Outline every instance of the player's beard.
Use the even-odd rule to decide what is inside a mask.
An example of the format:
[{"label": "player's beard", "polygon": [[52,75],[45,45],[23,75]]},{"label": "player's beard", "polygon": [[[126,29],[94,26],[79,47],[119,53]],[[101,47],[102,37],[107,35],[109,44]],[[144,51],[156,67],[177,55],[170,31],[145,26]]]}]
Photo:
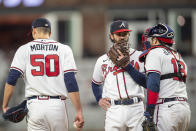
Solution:
[{"label": "player's beard", "polygon": [[122,39],[121,40],[114,42],[114,44],[120,46],[120,47],[125,49],[122,49],[127,51],[127,52],[131,51],[129,50],[130,46],[130,43],[129,45],[128,40]]},{"label": "player's beard", "polygon": [[123,43],[122,45],[127,48],[129,49],[131,44],[129,42],[128,44],[129,38],[127,39],[122,39],[117,41],[116,39],[111,39],[113,38],[109,37],[112,43],[114,44],[118,44]]},{"label": "player's beard", "polygon": [[118,44],[123,47],[129,49],[130,48],[130,44],[128,42],[128,38],[127,40],[123,39],[122,39],[118,41],[113,42],[115,43],[113,44]]}]

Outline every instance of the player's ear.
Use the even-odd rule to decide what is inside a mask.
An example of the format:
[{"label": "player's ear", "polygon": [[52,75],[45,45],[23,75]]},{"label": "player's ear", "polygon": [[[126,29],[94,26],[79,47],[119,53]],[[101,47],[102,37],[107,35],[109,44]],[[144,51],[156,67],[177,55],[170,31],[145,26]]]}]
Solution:
[{"label": "player's ear", "polygon": [[35,40],[37,35],[37,30],[38,29],[34,28],[32,30],[32,35]]},{"label": "player's ear", "polygon": [[32,33],[35,34],[37,33],[37,29],[35,28],[33,28]]},{"label": "player's ear", "polygon": [[157,46],[158,45],[160,44],[157,38],[155,38],[155,42]]},{"label": "player's ear", "polygon": [[152,41],[153,45],[159,45],[160,44],[157,38],[156,37],[152,37]]},{"label": "player's ear", "polygon": [[35,28],[32,29],[32,35],[34,39],[35,33]]},{"label": "player's ear", "polygon": [[114,38],[113,34],[109,34],[110,39],[113,40]]}]

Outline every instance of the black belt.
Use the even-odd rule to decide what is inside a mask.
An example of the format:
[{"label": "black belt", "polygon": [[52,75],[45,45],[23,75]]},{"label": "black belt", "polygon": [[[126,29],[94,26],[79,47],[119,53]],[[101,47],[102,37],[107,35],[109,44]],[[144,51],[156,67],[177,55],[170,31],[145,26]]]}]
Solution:
[{"label": "black belt", "polygon": [[187,99],[183,97],[174,97],[172,98],[161,98],[161,102],[157,103],[158,104],[162,104],[166,102],[177,101],[187,101]]},{"label": "black belt", "polygon": [[32,97],[28,97],[27,100],[35,99],[42,100],[56,99],[58,99],[65,100],[66,98],[65,97],[57,96],[30,96]]},{"label": "black belt", "polygon": [[142,101],[142,99],[137,97],[133,98],[129,98],[117,100],[114,100],[114,104],[117,105],[130,105],[136,103],[140,103],[138,102]]}]

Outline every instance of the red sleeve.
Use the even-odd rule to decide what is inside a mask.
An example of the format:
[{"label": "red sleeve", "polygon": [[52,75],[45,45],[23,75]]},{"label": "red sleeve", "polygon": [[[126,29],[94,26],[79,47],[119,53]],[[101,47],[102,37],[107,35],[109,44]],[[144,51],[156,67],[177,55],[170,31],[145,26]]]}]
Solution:
[{"label": "red sleeve", "polygon": [[156,104],[157,102],[157,101],[159,94],[158,92],[152,92],[149,88],[148,91],[148,104]]}]

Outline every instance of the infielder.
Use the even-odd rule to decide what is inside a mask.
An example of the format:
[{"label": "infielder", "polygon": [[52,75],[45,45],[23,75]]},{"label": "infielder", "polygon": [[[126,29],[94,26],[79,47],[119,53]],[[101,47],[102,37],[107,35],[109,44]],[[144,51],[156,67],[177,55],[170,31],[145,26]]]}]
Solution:
[{"label": "infielder", "polygon": [[150,48],[145,51],[140,57],[140,60],[145,63],[145,66],[147,78],[146,84],[148,91],[148,98],[146,111],[145,113],[146,119],[143,123],[144,128],[147,123],[152,123],[153,119],[155,124],[155,125],[151,124],[153,129],[158,128],[158,131],[187,131],[189,126],[190,120],[190,114],[191,114],[189,105],[187,102],[186,79],[187,73],[187,66],[179,53],[172,48],[174,41],[174,32],[168,25],[164,24],[158,24],[148,30],[146,37],[147,37],[147,41],[145,41],[148,45],[148,47],[150,43]]},{"label": "infielder", "polygon": [[27,100],[27,107],[29,111],[27,118],[27,127],[28,131],[68,131],[68,122],[67,111],[65,101],[69,96],[76,110],[75,122],[79,130],[83,127],[84,121],[82,112],[82,108],[80,102],[79,91],[77,83],[75,77],[75,73],[77,71],[74,59],[71,48],[67,46],[53,40],[49,39],[51,32],[51,27],[50,23],[47,19],[43,18],[39,18],[32,22],[32,35],[34,40],[26,44],[21,46],[17,51],[12,62],[9,73],[7,82],[5,86],[3,105],[3,113],[8,109],[8,104],[11,97],[18,78],[21,76],[23,77],[25,84],[25,96]]},{"label": "infielder", "polygon": [[[98,103],[100,107],[101,107],[106,111],[105,126],[105,131],[141,131],[142,129],[141,125],[143,120],[144,107],[143,103],[144,95],[143,88],[138,85],[130,76],[129,72],[126,71],[126,69],[120,67],[118,68],[112,61],[107,53],[99,57],[95,65],[93,74],[92,83],[92,89]],[[110,38],[113,44],[119,43],[121,41],[128,42],[129,36],[131,31],[128,27],[128,23],[122,20],[118,20],[113,22],[110,27]],[[138,59],[141,52],[135,50],[129,47],[130,63],[127,64],[131,66],[131,64],[141,72],[145,71],[144,70],[143,64],[140,63]],[[142,83],[145,85],[145,82]]]}]

